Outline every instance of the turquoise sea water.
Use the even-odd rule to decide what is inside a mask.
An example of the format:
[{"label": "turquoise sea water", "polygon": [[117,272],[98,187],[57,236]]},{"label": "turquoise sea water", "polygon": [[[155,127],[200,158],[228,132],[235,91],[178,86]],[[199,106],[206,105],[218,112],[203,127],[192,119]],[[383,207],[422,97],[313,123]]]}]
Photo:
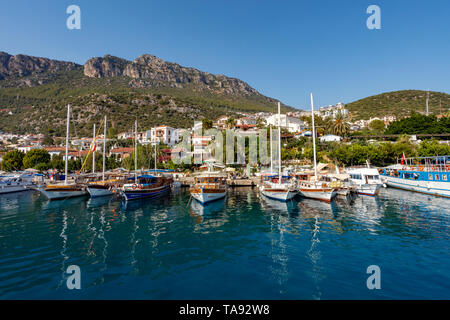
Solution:
[{"label": "turquoise sea water", "polygon": [[[378,198],[361,196],[350,202],[340,200],[331,204],[299,199],[286,204],[263,198],[253,189],[232,189],[227,198],[204,207],[190,200],[186,190],[175,193],[166,198],[125,203],[115,198],[87,199],[83,198],[49,202],[34,191],[0,196],[0,299],[450,299],[450,200],[391,189],[383,189]],[[81,270],[81,290],[67,290],[65,271],[69,265],[78,265]],[[368,290],[366,268],[377,264],[381,270],[381,290]]]}]

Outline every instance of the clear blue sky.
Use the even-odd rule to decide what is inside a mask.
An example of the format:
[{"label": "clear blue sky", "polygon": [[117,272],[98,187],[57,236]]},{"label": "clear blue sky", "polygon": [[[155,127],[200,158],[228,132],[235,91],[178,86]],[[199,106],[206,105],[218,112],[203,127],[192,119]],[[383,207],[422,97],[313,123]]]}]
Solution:
[{"label": "clear blue sky", "polygon": [[[3,3],[0,13],[0,50],[13,54],[20,53],[72,61],[82,64],[91,57],[110,54],[132,60],[144,53],[153,54],[166,60],[214,73],[240,78],[264,94],[278,99],[297,108],[309,107],[308,92],[314,92],[317,106],[351,101],[382,92],[403,89],[423,89],[450,92],[450,0],[391,0],[387,1],[335,0],[282,1],[242,0],[140,1],[136,0],[118,1],[51,0],[33,1],[14,0]],[[74,3],[81,8],[81,30],[67,30],[66,25],[66,7]],[[366,7],[375,3],[381,7],[381,30],[369,30],[366,26]]]}]

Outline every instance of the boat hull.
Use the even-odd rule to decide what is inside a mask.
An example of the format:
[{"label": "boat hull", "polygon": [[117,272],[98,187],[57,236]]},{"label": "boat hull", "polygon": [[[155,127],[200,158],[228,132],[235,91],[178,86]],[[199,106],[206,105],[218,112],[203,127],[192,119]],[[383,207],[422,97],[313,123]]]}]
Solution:
[{"label": "boat hull", "polygon": [[151,189],[142,189],[128,190],[126,189],[121,191],[121,195],[128,201],[141,199],[148,198],[155,198],[163,196],[168,194],[169,193],[171,189],[170,185],[160,187]]},{"label": "boat hull", "polygon": [[92,186],[88,186],[87,189],[89,193],[92,198],[96,197],[109,196],[113,195],[113,192],[109,188]]},{"label": "boat hull", "polygon": [[300,195],[305,198],[313,199],[321,201],[330,203],[337,194],[336,190],[332,189],[327,189],[320,188],[316,189],[312,188],[300,188],[299,191]]},{"label": "boat hull", "polygon": [[195,192],[197,193],[191,192],[191,196],[197,201],[203,204],[204,204],[221,199],[225,197],[227,192],[225,191],[221,192],[216,192],[212,193],[206,192]]},{"label": "boat hull", "polygon": [[40,189],[40,192],[49,200],[61,200],[69,198],[80,197],[85,196],[88,194],[86,190],[50,190]]},{"label": "boat hull", "polygon": [[10,193],[21,192],[25,191],[30,190],[24,186],[0,186],[0,194],[5,194]]},{"label": "boat hull", "polygon": [[388,187],[391,187],[399,189],[421,193],[437,196],[443,197],[450,198],[450,182],[426,181],[417,181],[405,179],[398,178],[389,176],[383,176],[384,180]]},{"label": "boat hull", "polygon": [[357,185],[356,190],[357,193],[361,195],[374,196],[376,196],[379,192],[381,188],[382,184],[364,184],[360,185]]},{"label": "boat hull", "polygon": [[271,199],[272,199],[285,202],[294,198],[297,194],[297,192],[295,191],[287,191],[289,190],[283,191],[273,191],[269,189],[263,189],[262,191],[261,189],[261,194]]}]

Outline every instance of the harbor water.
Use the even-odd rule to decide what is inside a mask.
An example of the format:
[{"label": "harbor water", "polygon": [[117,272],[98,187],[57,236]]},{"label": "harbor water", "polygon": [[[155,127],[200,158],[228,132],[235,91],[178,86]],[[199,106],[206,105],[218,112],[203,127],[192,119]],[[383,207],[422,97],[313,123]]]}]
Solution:
[{"label": "harbor water", "polygon": [[[115,197],[91,199],[79,198],[50,202],[35,191],[0,195],[0,299],[450,299],[450,200],[393,189],[383,189],[378,197],[359,196],[352,201],[338,199],[331,204],[297,198],[287,203],[262,198],[254,188],[237,188],[229,191],[226,198],[204,206],[191,199],[187,190],[180,190],[164,198],[144,200],[126,203]],[[72,264],[80,267],[81,289],[68,290],[66,269]],[[369,290],[367,268],[373,265],[379,266],[381,288]]]}]

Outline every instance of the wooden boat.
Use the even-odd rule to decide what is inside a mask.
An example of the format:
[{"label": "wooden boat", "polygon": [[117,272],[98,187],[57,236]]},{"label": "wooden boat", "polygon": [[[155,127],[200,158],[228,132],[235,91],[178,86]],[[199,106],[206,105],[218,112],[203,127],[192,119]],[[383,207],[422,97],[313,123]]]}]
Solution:
[{"label": "wooden boat", "polygon": [[337,195],[336,190],[323,181],[319,181],[317,170],[316,150],[315,137],[314,109],[313,95],[312,92],[310,96],[311,100],[312,128],[313,147],[314,163],[314,177],[313,182],[305,179],[299,179],[298,189],[301,196],[322,201],[329,202]]},{"label": "wooden boat", "polygon": [[[278,125],[278,164],[279,162],[278,171],[278,175],[272,175],[273,169],[273,163],[272,140],[273,142],[272,133],[272,129],[270,126],[270,134],[271,166],[271,172],[269,176],[265,179],[259,187],[259,190],[262,195],[267,197],[271,199],[282,201],[284,202],[293,199],[297,195],[297,191],[294,183],[292,183],[288,176],[283,176],[282,172],[281,151],[281,129]],[[280,114],[280,103],[278,103],[278,123],[281,123]],[[264,178],[263,174],[261,177]]]},{"label": "wooden boat", "polygon": [[63,184],[51,184],[44,187],[40,187],[39,190],[42,194],[50,200],[57,200],[83,196],[88,195],[85,187],[75,182],[75,181],[69,184],[68,181],[68,157],[69,137],[70,105],[68,105],[67,112],[67,118],[66,141],[66,150],[64,159],[65,163],[65,179]]},{"label": "wooden boat", "polygon": [[153,175],[145,174],[147,175],[142,175],[135,178],[129,178],[129,180],[134,180],[132,183],[124,184],[120,190],[120,194],[128,201],[146,198],[153,198],[160,197],[166,195],[171,192],[171,187],[173,180],[172,175],[163,174],[159,175]]},{"label": "wooden boat", "polygon": [[271,199],[282,201],[287,201],[293,199],[298,193],[295,184],[290,180],[288,176],[281,177],[281,182],[279,179],[279,175],[274,175],[272,176],[266,176],[263,181],[262,185],[259,188],[261,194]]},{"label": "wooden boat", "polygon": [[190,189],[190,193],[193,198],[203,204],[209,203],[209,202],[224,198],[226,196],[227,192],[226,176],[220,172],[205,172],[198,176],[194,177],[194,185]]}]

